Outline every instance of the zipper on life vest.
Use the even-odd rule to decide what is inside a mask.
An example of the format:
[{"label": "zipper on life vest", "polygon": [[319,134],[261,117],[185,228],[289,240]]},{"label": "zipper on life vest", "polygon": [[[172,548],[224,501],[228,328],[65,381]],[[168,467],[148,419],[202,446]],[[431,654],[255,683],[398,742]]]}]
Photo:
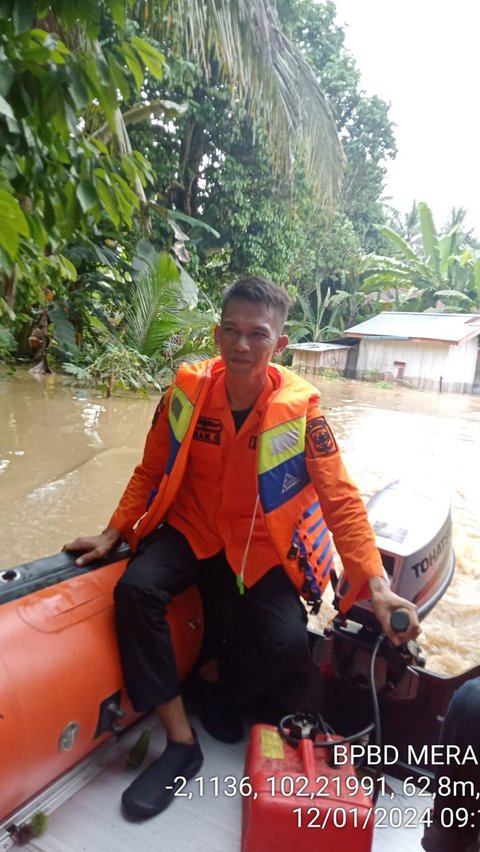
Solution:
[{"label": "zipper on life vest", "polygon": [[[264,518],[263,508],[260,503],[260,494],[258,492],[257,495],[248,538],[242,559],[240,574],[237,575],[237,586],[241,595],[244,594],[245,587],[244,583],[245,569],[256,517],[258,509],[260,504],[260,511]],[[270,405],[275,396],[279,394],[283,386],[283,376],[276,371],[280,381],[279,386],[274,388],[268,399],[260,420],[257,433],[258,439],[255,454],[255,475],[258,482],[258,462],[260,439],[263,423],[266,416],[266,412],[268,405]],[[275,550],[276,549],[268,526],[265,522],[265,528],[268,536]],[[275,365],[271,364],[269,366],[275,369]]]},{"label": "zipper on life vest", "polygon": [[237,584],[240,594],[244,594],[245,587],[244,582],[246,564],[250,547],[251,540],[253,533],[255,522],[257,512],[260,498],[258,492],[257,495],[248,537],[242,559],[240,574],[237,577]]}]

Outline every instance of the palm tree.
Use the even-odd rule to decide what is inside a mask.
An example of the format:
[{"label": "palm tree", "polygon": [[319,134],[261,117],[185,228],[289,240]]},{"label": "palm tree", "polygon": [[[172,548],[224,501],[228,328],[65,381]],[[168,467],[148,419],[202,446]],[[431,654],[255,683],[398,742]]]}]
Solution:
[{"label": "palm tree", "polygon": [[332,113],[324,94],[311,67],[282,31],[273,0],[138,0],[133,9],[145,32],[161,44],[173,39],[183,44],[194,62],[201,67],[208,78],[211,74],[212,63],[230,91],[232,105],[241,101],[254,121],[263,120],[272,141],[272,150],[279,168],[290,167],[295,150],[303,149],[306,156],[306,167],[318,190],[319,201],[331,206],[338,197],[345,161]]}]

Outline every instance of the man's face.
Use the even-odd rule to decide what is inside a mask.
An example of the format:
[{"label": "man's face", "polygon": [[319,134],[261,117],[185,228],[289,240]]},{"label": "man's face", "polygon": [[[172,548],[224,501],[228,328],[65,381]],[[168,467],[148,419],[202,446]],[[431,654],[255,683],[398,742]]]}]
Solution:
[{"label": "man's face", "polygon": [[288,337],[281,334],[281,321],[277,312],[274,308],[263,304],[242,299],[232,299],[225,307],[220,325],[215,327],[215,341],[220,351],[228,375],[249,378],[266,374],[267,366],[275,354],[279,354],[288,343]]}]

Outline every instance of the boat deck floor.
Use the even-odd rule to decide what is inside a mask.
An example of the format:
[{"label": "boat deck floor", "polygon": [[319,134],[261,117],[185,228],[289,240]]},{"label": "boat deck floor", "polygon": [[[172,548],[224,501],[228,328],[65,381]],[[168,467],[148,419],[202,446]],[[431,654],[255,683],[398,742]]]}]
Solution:
[{"label": "boat deck floor", "polygon": [[[142,822],[129,822],[123,818],[119,806],[121,793],[136,775],[126,767],[127,742],[114,759],[91,780],[50,814],[46,834],[21,846],[27,852],[131,852],[136,849],[145,852],[240,852],[242,803],[241,796],[215,795],[215,786],[207,780],[218,775],[220,788],[222,779],[229,775],[239,779],[244,775],[245,742],[232,746],[214,740],[202,731],[201,744],[206,758],[200,774],[205,780],[204,796],[199,795],[199,785],[191,781],[184,790],[192,796],[176,799],[164,813],[155,818]],[[373,852],[420,852],[423,827],[420,823],[408,828],[398,826],[398,809],[412,808],[420,815],[431,805],[431,798],[414,796],[406,798],[401,795],[402,783],[394,779],[388,779],[393,791],[377,799],[377,808],[397,808],[396,819],[392,819],[393,826],[377,827],[374,834]],[[155,759],[164,748],[164,735],[159,726],[150,719],[152,731],[148,760]],[[315,833],[315,848],[324,849],[320,831]],[[265,836],[264,852],[276,852]],[[347,842],[351,846],[351,834]]]}]

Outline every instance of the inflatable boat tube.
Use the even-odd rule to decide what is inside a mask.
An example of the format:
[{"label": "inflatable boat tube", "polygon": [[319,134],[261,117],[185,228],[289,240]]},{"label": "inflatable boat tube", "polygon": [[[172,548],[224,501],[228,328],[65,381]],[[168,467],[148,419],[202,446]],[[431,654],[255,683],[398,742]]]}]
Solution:
[{"label": "inflatable boat tube", "polygon": [[[0,821],[72,767],[112,734],[119,734],[139,716],[132,708],[125,689],[116,644],[113,613],[113,590],[126,565],[128,552],[125,547],[116,557],[117,561],[79,568],[71,555],[64,553],[0,572],[0,752],[1,756]],[[198,591],[193,587],[174,598],[169,608],[168,618],[180,676],[184,678],[192,668],[199,654],[203,635],[203,614]]]}]

